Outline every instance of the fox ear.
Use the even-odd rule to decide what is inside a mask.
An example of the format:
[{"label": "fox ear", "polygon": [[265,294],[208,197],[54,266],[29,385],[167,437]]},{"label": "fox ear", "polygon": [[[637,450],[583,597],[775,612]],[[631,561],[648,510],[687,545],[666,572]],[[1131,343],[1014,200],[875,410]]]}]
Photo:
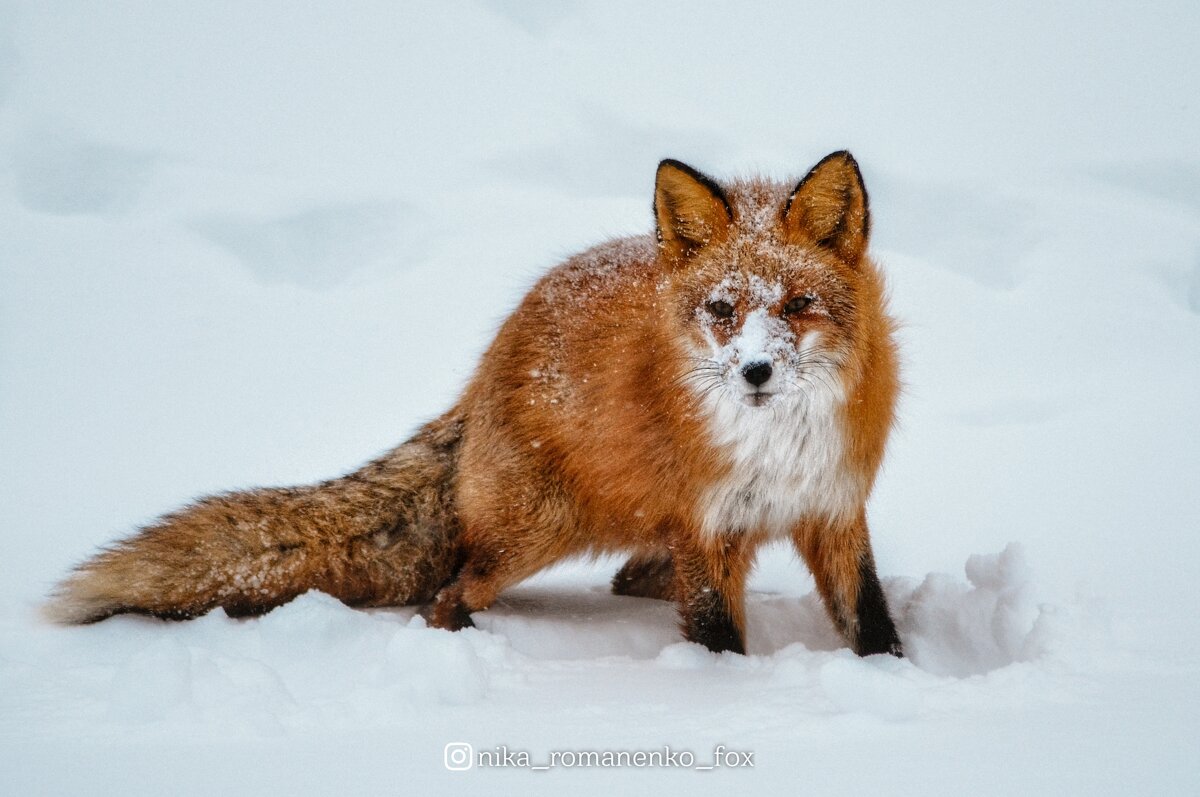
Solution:
[{"label": "fox ear", "polygon": [[824,157],[797,185],[785,206],[784,225],[789,239],[796,243],[812,243],[832,250],[850,263],[857,263],[866,250],[870,227],[868,197],[857,162],[847,151],[839,151]]},{"label": "fox ear", "polygon": [[678,161],[667,159],[659,164],[656,177],[654,208],[659,246],[671,260],[677,260],[686,257],[708,244],[720,240],[725,236],[732,221],[732,211],[723,191],[717,183],[705,175]]}]

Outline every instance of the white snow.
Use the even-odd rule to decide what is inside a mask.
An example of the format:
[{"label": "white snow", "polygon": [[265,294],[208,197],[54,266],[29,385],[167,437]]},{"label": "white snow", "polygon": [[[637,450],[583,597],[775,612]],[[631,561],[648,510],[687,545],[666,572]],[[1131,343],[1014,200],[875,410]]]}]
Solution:
[{"label": "white snow", "polygon": [[[1195,608],[1200,547],[1200,117],[1196,3],[831,5],[478,2],[454,4],[13,2],[0,5],[0,652],[0,781],[6,794],[610,793],[614,791],[992,794],[1194,794],[1200,786],[1200,615]],[[766,551],[750,584],[748,656],[715,655],[681,640],[669,604],[608,594],[617,561],[567,563],[511,591],[458,635],[426,628],[414,609],[357,611],[314,593],[259,619],[232,620],[218,613],[181,625],[128,617],[71,630],[45,625],[36,612],[48,588],[87,553],[196,495],[240,486],[305,482],[341,473],[389,447],[451,403],[502,319],[544,269],[611,236],[649,233],[652,178],[659,158],[675,157],[718,177],[755,172],[798,179],[824,154],[848,147],[858,158],[872,199],[874,253],[887,272],[902,328],[905,388],[899,427],[870,507],[876,560],[909,657],[858,659],[841,646],[802,566],[784,545]],[[754,753],[754,767],[448,771],[450,743],[525,751],[538,763],[555,751],[685,750],[710,763],[717,747]]]}]

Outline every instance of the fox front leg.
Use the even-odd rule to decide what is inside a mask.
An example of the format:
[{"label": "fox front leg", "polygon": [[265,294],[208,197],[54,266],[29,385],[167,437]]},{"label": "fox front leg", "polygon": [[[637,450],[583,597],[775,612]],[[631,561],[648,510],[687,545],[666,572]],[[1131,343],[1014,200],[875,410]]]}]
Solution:
[{"label": "fox front leg", "polygon": [[850,524],[807,524],[796,530],[793,539],[797,549],[812,573],[831,619],[856,653],[861,656],[884,653],[903,657],[902,646],[897,633],[876,570],[865,519],[862,515]]},{"label": "fox front leg", "polygon": [[686,639],[699,643],[715,652],[730,651],[745,654],[744,594],[746,577],[752,563],[753,547],[742,538],[692,539],[674,544],[671,558],[676,599],[679,608],[682,630]]}]

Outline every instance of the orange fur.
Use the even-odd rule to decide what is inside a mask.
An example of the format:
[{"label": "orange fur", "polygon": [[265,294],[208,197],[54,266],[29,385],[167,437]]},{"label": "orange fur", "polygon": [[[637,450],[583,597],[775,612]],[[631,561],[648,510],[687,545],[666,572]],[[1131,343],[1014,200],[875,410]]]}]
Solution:
[{"label": "orange fur", "polygon": [[[898,382],[895,349],[881,275],[866,254],[870,213],[857,165],[846,152],[823,159],[796,187],[757,179],[720,184],[673,160],[659,165],[654,204],[658,235],[612,240],[565,262],[542,279],[503,325],[453,411],[429,428],[444,435],[440,448],[414,440],[384,458],[375,477],[365,471],[297,492],[236,494],[175,514],[86,564],[63,585],[56,607],[62,620],[90,620],[126,610],[187,617],[218,605],[238,611],[266,610],[310,586],[364,604],[420,602],[437,592],[429,620],[440,627],[461,628],[503,590],[566,556],[632,550],[634,557],[614,582],[614,590],[676,599],[685,635],[716,650],[744,650],[744,585],[758,546],[774,537],[789,535],[815,576],[832,618],[858,652],[900,652],[872,562],[864,511],[891,425]],[[185,544],[211,553],[204,572],[176,562],[173,553]],[[255,569],[255,593],[221,578],[239,567]],[[304,566],[286,567],[288,534],[301,538]],[[115,581],[144,567],[156,576],[122,592]],[[250,542],[229,543],[231,530],[255,529]],[[377,548],[351,543],[386,531]],[[389,546],[402,552],[385,568],[379,560]],[[323,495],[330,502],[324,515],[313,506]],[[389,456],[416,466],[396,469]]]}]

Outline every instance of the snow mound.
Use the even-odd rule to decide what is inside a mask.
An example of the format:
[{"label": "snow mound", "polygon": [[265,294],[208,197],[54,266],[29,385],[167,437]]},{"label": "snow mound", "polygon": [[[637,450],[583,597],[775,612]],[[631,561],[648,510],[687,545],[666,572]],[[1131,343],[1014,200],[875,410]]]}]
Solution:
[{"label": "snow mound", "polygon": [[[87,628],[35,628],[38,643],[21,651],[8,648],[0,673],[9,686],[7,702],[56,721],[44,723],[47,730],[139,728],[151,735],[172,726],[224,735],[274,736],[304,729],[344,730],[403,725],[446,707],[541,700],[547,684],[586,686],[589,697],[603,705],[608,692],[654,699],[663,683],[704,692],[716,683],[757,685],[789,694],[804,711],[820,714],[856,713],[896,722],[916,716],[931,694],[944,694],[955,683],[1016,665],[1051,661],[1070,636],[1070,624],[1045,622],[1053,607],[1036,603],[1034,581],[1019,545],[1011,545],[999,554],[971,556],[966,565],[967,581],[933,573],[922,580],[890,579],[886,587],[909,658],[855,657],[838,638],[815,593],[799,597],[754,592],[748,597],[750,655],[717,654],[680,639],[672,603],[609,595],[602,586],[576,582],[574,590],[533,585],[512,590],[491,610],[475,615],[480,628],[454,633],[428,628],[414,608],[364,611],[352,609],[321,593],[311,592],[260,618],[232,619],[219,610],[188,624],[121,616]],[[36,688],[51,672],[57,687],[49,694]]]},{"label": "snow mound", "polygon": [[132,618],[116,620],[106,635],[119,635],[133,628],[148,643],[114,666],[108,690],[97,694],[117,720],[135,723],[175,718],[226,725],[232,720],[253,731],[314,723],[347,727],[379,721],[411,706],[473,703],[485,696],[488,678],[481,651],[490,649],[493,662],[503,656],[502,641],[481,633],[447,634],[424,628],[422,620],[359,612],[322,593],[311,592],[261,618],[246,621],[230,619],[220,610],[189,624],[176,625]]},{"label": "snow mound", "polygon": [[1046,652],[1048,643],[1041,625],[1043,613],[1055,611],[1053,606],[1039,606],[1031,571],[1020,544],[1011,543],[999,554],[971,556],[966,563],[967,584],[945,574],[930,574],[913,590],[902,582],[893,584],[889,590],[893,605],[900,609],[899,622],[907,653],[916,666],[933,673],[961,677],[984,673],[1018,662],[1034,660]]}]

